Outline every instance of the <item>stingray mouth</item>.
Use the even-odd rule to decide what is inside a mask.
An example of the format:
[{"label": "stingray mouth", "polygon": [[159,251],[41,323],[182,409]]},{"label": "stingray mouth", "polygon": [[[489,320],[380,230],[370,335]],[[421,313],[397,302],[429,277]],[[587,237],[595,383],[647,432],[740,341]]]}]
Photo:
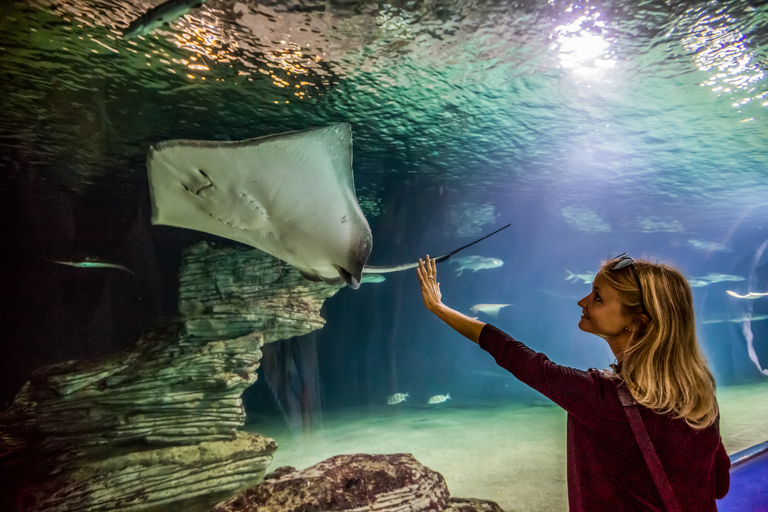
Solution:
[{"label": "stingray mouth", "polygon": [[360,287],[360,283],[361,277],[356,277],[340,266],[336,266],[336,268],[342,278],[347,284],[351,288],[355,290]]}]

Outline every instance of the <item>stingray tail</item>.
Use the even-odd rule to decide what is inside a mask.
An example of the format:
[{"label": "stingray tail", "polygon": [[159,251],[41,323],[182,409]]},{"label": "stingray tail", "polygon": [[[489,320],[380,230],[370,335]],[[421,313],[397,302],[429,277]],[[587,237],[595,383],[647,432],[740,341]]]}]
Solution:
[{"label": "stingray tail", "polygon": [[[377,266],[365,265],[363,268],[363,274],[374,274],[387,273],[411,269],[418,267],[418,262],[392,266]],[[440,263],[449,259],[453,255],[505,229],[511,225],[510,223],[497,230],[474,241],[445,254],[432,258],[435,263]]]},{"label": "stingray tail", "polygon": [[439,256],[433,259],[438,263],[448,260],[451,256],[467,248],[480,242],[509,227],[512,223],[508,223],[508,224],[496,230],[491,233],[480,238],[470,243],[460,247],[448,253]]}]

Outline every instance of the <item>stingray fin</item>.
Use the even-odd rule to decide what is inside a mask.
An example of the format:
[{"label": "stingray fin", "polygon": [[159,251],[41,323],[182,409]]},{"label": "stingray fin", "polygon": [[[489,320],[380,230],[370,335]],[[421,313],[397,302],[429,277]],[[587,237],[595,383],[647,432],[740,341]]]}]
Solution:
[{"label": "stingray fin", "polygon": [[298,270],[305,279],[315,282],[318,282],[323,281],[317,274],[301,270]]},{"label": "stingray fin", "polygon": [[355,288],[372,247],[370,227],[357,201],[352,170],[352,131],[348,122],[334,125],[240,141],[207,141],[179,140],[163,141],[149,149],[147,163],[152,205],[152,223],[192,229],[238,241],[266,252],[301,270],[307,279],[337,284],[345,281]]}]

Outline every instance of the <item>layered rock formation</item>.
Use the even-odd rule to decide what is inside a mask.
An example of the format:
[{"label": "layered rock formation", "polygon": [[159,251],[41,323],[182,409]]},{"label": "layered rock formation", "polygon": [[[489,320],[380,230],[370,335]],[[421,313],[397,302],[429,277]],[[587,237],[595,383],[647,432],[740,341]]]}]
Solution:
[{"label": "layered rock formation", "polygon": [[334,512],[504,512],[495,502],[476,499],[451,498],[443,476],[419,463],[411,454],[396,454],[378,455],[357,454],[336,456],[300,471],[290,467],[281,467],[266,476],[264,482],[216,506],[211,512],[297,512],[313,510]]},{"label": "layered rock formation", "polygon": [[182,319],[142,335],[134,349],[96,361],[68,362],[37,370],[12,404],[0,417],[0,478],[4,483],[0,496],[0,510],[89,511],[205,510],[236,491],[261,482],[277,445],[269,438],[236,431],[246,421],[240,394],[255,381],[263,343],[310,332],[324,325],[319,313],[322,302],[340,288],[306,281],[294,268],[261,252],[246,248],[215,248],[204,242],[186,251],[180,277],[180,309]]},{"label": "layered rock formation", "polygon": [[442,476],[419,463],[409,454],[375,455],[356,454],[335,456],[301,471],[293,471],[266,480],[261,484],[217,506],[212,512],[297,512],[305,510],[344,511],[416,512],[444,510],[448,502],[449,492]]}]

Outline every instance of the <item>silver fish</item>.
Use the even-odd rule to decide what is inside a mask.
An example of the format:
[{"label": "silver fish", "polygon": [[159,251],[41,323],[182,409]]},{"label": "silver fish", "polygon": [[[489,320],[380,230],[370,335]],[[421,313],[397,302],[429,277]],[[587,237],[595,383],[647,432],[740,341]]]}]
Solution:
[{"label": "silver fish", "polygon": [[713,242],[694,239],[689,239],[687,244],[698,250],[709,252],[731,252],[731,249],[725,244],[718,242]]},{"label": "silver fish", "polygon": [[711,282],[700,279],[688,279],[689,286],[693,288],[706,286],[710,284],[710,283]]},{"label": "silver fish", "polygon": [[761,314],[763,315],[754,315],[750,316],[748,315],[744,315],[739,317],[728,319],[720,319],[706,320],[701,323],[703,324],[710,324],[730,322],[735,323],[741,323],[749,321],[759,321],[768,319],[768,315]]},{"label": "silver fish", "polygon": [[490,258],[474,255],[473,255],[457,258],[450,260],[459,264],[456,275],[461,275],[464,270],[471,270],[473,273],[483,269],[497,268],[503,265],[504,263],[501,259],[495,258]]},{"label": "silver fish", "polygon": [[573,282],[580,281],[586,284],[591,284],[593,281],[596,273],[589,273],[575,274],[567,269],[568,275],[565,280]]},{"label": "silver fish", "polygon": [[735,282],[744,281],[746,278],[738,276],[726,274],[713,273],[711,272],[698,279],[704,280],[710,283],[727,282]]},{"label": "silver fish", "polygon": [[192,9],[201,7],[205,0],[169,0],[149,10],[140,17],[131,22],[123,34],[123,39],[130,39],[139,36],[148,35],[156,29],[163,25],[168,25],[182,16],[188,14]]},{"label": "silver fish", "polygon": [[745,295],[740,295],[735,292],[730,290],[726,290],[726,293],[731,296],[741,299],[755,300],[759,298],[768,296],[768,292],[762,293],[754,292],[750,292]]},{"label": "silver fish", "polygon": [[438,404],[446,402],[446,401],[451,399],[450,394],[445,394],[447,395],[437,395],[433,396],[429,399],[427,403],[430,404]]},{"label": "silver fish", "polygon": [[498,316],[500,309],[513,305],[511,304],[485,304],[481,303],[475,305],[470,308],[473,313],[476,314],[479,312],[482,312],[494,318]]},{"label": "silver fish", "polygon": [[361,280],[361,284],[368,283],[378,283],[386,281],[386,277],[380,274],[363,274]]},{"label": "silver fish", "polygon": [[387,404],[390,405],[394,405],[406,401],[409,396],[408,392],[404,393],[406,394],[401,393],[397,393],[392,395],[387,398]]}]

